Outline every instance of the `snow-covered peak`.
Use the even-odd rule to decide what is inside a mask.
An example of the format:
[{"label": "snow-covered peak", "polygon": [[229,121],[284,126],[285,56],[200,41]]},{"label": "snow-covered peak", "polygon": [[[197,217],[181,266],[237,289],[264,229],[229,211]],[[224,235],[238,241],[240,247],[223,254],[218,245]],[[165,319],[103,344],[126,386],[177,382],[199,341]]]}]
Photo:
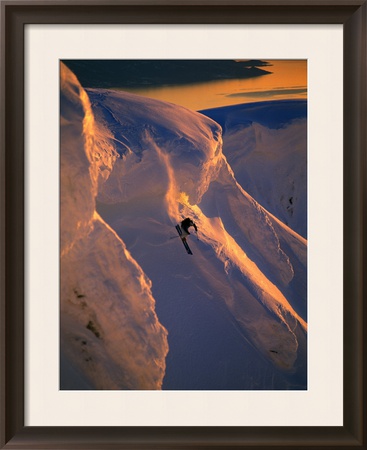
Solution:
[{"label": "snow-covered peak", "polygon": [[[118,155],[112,142],[110,132],[100,124],[96,123],[91,107],[88,95],[80,85],[76,77],[62,62],[60,68],[60,114],[61,136],[61,212],[61,254],[67,252],[72,246],[75,240],[79,238],[88,229],[88,225],[93,218],[95,207],[95,197],[98,191],[99,180],[106,180]],[[76,183],[88,188],[75,188]]]},{"label": "snow-covered peak", "polygon": [[[121,158],[115,165],[112,177],[100,192],[100,199],[106,202],[126,201],[133,196],[139,199],[152,193],[167,192],[176,198],[182,193],[188,196],[191,203],[197,204],[206,191],[211,180],[217,173],[222,152],[221,127],[214,121],[193,111],[170,103],[158,101],[120,91],[93,90],[87,91],[91,99],[94,113],[99,122],[105,124],[114,135],[114,141]],[[171,218],[177,217],[177,211],[174,207],[175,200],[167,197],[167,202],[171,202]],[[149,171],[149,176],[141,176],[141,174]],[[139,171],[138,182],[134,181],[137,175]]]},{"label": "snow-covered peak", "polygon": [[279,219],[303,237],[307,239],[307,100],[288,100],[239,105],[231,108],[219,108],[202,112],[222,123],[224,131],[223,139],[226,156],[239,184],[264,207]]},{"label": "snow-covered peak", "polygon": [[160,389],[165,371],[165,359],[168,349],[165,329],[158,321],[155,311],[155,303],[151,290],[151,282],[127,249],[120,237],[104,221],[95,210],[95,199],[99,183],[107,178],[117,156],[110,132],[95,120],[90,105],[89,98],[74,76],[65,66],[61,64],[61,294],[60,298],[61,320],[61,389],[83,388],[106,389]]}]

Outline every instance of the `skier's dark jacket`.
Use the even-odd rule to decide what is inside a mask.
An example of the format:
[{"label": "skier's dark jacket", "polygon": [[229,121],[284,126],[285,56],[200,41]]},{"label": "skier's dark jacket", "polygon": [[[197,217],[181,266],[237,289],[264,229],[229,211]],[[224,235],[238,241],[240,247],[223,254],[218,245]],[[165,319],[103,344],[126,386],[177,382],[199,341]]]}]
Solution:
[{"label": "skier's dark jacket", "polygon": [[197,231],[197,227],[195,223],[189,218],[185,218],[181,223],[181,228],[186,232],[189,234],[188,228],[192,226],[194,227],[195,231]]}]

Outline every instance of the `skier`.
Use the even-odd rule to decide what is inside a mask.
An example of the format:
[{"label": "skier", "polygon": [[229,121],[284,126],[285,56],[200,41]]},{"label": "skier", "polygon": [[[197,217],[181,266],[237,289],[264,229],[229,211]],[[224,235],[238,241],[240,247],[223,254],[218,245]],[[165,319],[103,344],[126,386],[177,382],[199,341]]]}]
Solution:
[{"label": "skier", "polygon": [[188,230],[192,225],[197,233],[197,227],[193,220],[189,218],[185,218],[185,219],[181,221],[181,228],[183,232],[182,235],[185,236],[190,235],[190,233]]}]

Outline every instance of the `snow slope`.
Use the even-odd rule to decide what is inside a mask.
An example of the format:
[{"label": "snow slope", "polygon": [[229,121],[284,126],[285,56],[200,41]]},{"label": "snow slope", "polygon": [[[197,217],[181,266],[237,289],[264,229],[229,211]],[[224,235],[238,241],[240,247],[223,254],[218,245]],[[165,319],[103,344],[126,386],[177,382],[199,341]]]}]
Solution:
[{"label": "snow slope", "polygon": [[[111,345],[114,365],[122,358],[113,342],[120,331],[128,348],[141,345],[142,356],[126,360],[130,369],[129,382],[136,380],[151,373],[151,367],[164,370],[164,355],[166,364],[162,389],[305,389],[307,385],[307,242],[268,211],[239,184],[223,152],[222,129],[218,123],[203,115],[178,106],[126,93],[99,89],[87,89],[92,109],[85,109],[93,118],[93,130],[99,130],[91,148],[92,157],[79,160],[80,169],[89,172],[91,182],[89,189],[86,183],[66,191],[66,214],[71,211],[75,226],[70,230],[66,219],[68,259],[64,258],[65,275],[62,282],[66,307],[62,311],[71,338],[61,346],[73,365],[78,358],[82,347],[74,342],[76,333],[93,338],[92,358],[99,358],[98,370],[107,379],[113,367],[110,360],[104,368],[101,340],[85,327],[86,319],[103,326],[103,341]],[[79,304],[78,295],[88,296],[105,286],[108,300],[112,291],[114,307],[119,311],[119,295],[123,295],[131,273],[133,286],[128,288],[129,299],[121,302],[129,307],[124,318],[118,317],[104,295],[94,302],[93,314],[87,317]],[[199,234],[188,238],[194,256],[187,255],[173,225],[189,215],[198,224]],[[88,209],[85,202],[80,207],[92,214],[79,231],[71,202],[75,195],[86,196],[93,204]],[[165,328],[168,332],[169,351],[166,356]],[[71,159],[64,164],[74,166],[73,155],[68,155]],[[77,367],[82,374],[86,369],[84,363]],[[97,192],[97,214],[94,209],[94,197]],[[62,179],[62,186],[68,186],[69,179]],[[74,124],[82,117],[73,117],[70,122]],[[116,326],[108,330],[110,321]],[[143,387],[129,385],[133,390]],[[154,348],[143,348],[148,343]]]},{"label": "snow slope", "polygon": [[265,102],[248,104],[203,111],[201,112],[220,123],[224,131],[224,152],[241,186],[269,211],[303,237],[307,238],[307,102],[303,100],[289,100],[285,101]]},{"label": "snow slope", "polygon": [[165,371],[165,358],[168,348],[165,328],[159,323],[154,309],[155,303],[151,293],[151,283],[117,234],[104,221],[95,210],[95,199],[100,181],[108,177],[118,156],[110,140],[110,133],[95,123],[88,97],[72,73],[61,64],[61,228],[60,243],[61,263],[61,388],[126,389],[160,389]]}]

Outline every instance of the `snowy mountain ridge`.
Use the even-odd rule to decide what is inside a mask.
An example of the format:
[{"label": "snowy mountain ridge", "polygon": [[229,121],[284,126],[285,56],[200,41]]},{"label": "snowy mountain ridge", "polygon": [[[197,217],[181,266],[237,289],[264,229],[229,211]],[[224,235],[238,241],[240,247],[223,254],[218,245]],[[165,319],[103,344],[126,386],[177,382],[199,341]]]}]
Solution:
[{"label": "snowy mountain ridge", "polygon": [[[61,378],[77,380],[66,384],[66,388],[107,389],[157,389],[161,387],[165,369],[165,357],[168,350],[166,331],[158,321],[154,309],[154,299],[151,292],[151,284],[122,241],[95,211],[95,199],[99,181],[107,176],[117,156],[107,131],[96,125],[87,95],[73,75],[65,67],[61,66],[61,267]],[[125,342],[131,343],[126,347]]]},{"label": "snowy mountain ridge", "polygon": [[[62,288],[61,297],[63,349],[66,386],[75,370],[92,388],[115,389],[279,389],[306,388],[307,306],[306,272],[307,242],[268,212],[243,189],[223,153],[222,128],[210,118],[178,106],[122,92],[94,89],[83,90],[69,70],[63,67],[62,150]],[[199,227],[198,240],[193,235],[188,240],[195,256],[186,255],[179,239],[173,239],[174,225],[188,215]],[[203,356],[214,349],[217,357],[208,365]],[[233,360],[224,361],[231,349]],[[67,108],[71,98],[74,108]],[[79,100],[73,93],[79,90]],[[205,343],[212,338],[210,347]]]},{"label": "snowy mountain ridge", "polygon": [[264,102],[240,105],[230,108],[226,107],[201,112],[220,123],[223,129],[223,136],[225,153],[230,164],[240,185],[264,207],[279,219],[303,237],[307,238],[307,100],[283,100],[276,102]]}]

